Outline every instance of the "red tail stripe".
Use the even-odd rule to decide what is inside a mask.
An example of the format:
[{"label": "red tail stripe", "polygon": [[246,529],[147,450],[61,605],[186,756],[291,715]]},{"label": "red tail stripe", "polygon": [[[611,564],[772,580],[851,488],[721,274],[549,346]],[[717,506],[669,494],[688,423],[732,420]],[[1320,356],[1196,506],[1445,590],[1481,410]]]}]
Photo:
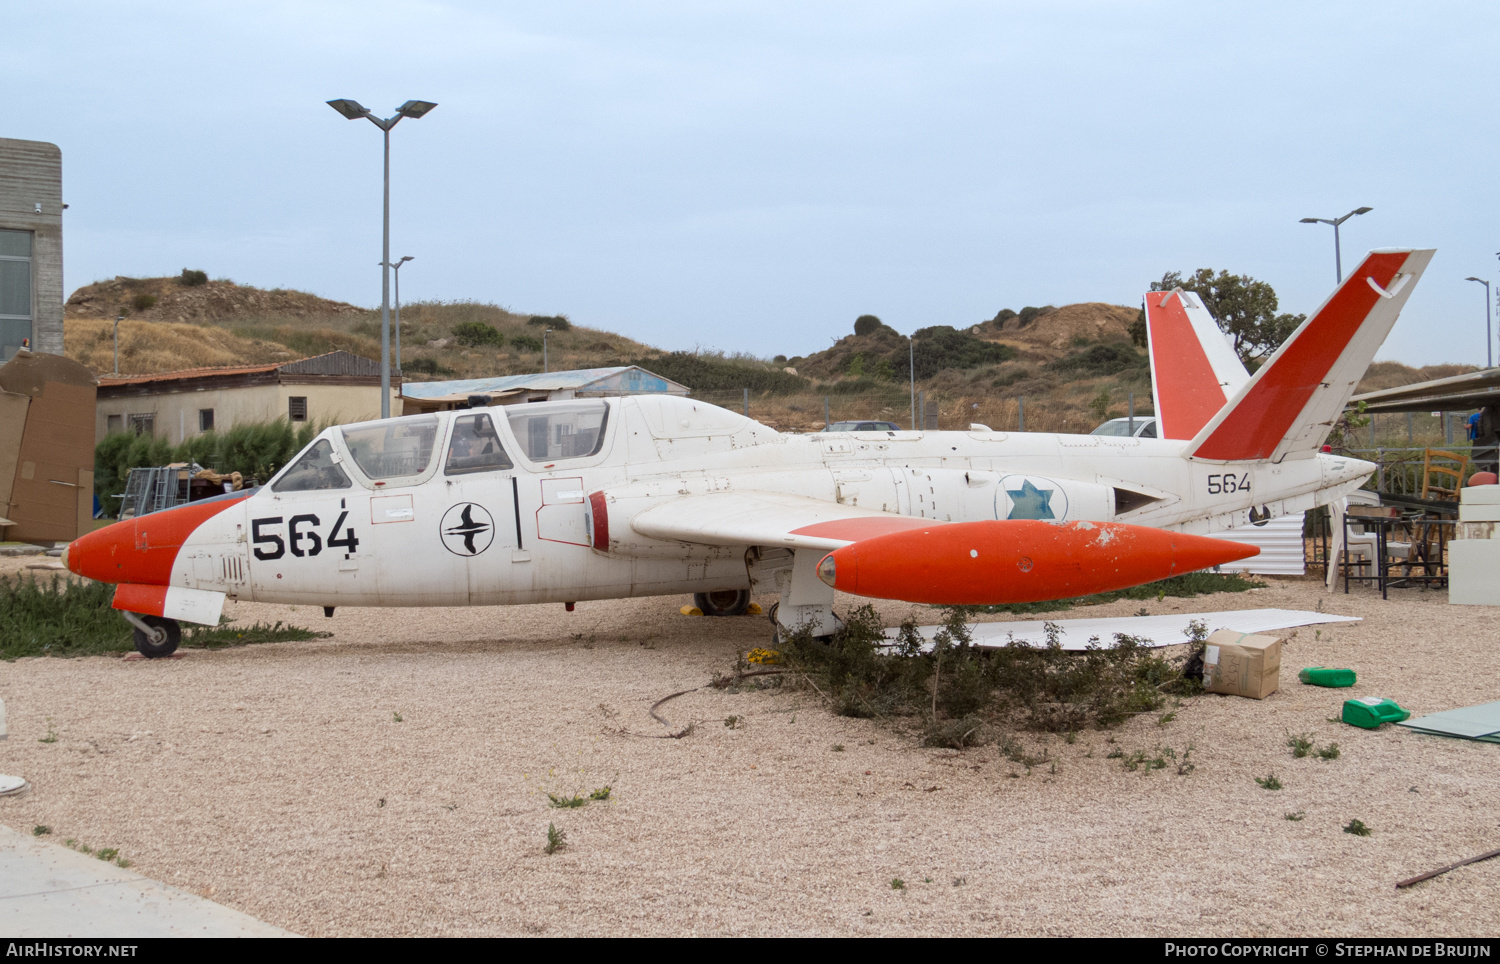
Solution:
[{"label": "red tail stripe", "polygon": [[1364,279],[1371,276],[1383,289],[1388,286],[1409,255],[1404,253],[1371,254],[1356,272],[1350,276],[1296,339],[1285,346],[1282,353],[1220,424],[1192,455],[1205,459],[1229,461],[1270,458],[1372,310],[1380,297]]},{"label": "red tail stripe", "polygon": [[1222,409],[1225,399],[1219,380],[1197,337],[1180,297],[1169,292],[1147,294],[1154,383],[1159,400],[1158,429],[1160,437],[1185,440],[1192,438]]}]

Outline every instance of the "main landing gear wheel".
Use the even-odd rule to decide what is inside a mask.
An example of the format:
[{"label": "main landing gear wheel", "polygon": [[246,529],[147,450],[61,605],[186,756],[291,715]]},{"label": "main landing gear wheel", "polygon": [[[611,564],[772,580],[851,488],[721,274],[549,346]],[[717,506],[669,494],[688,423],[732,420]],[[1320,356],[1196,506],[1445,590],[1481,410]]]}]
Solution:
[{"label": "main landing gear wheel", "polygon": [[727,617],[741,615],[747,611],[750,601],[750,593],[747,588],[737,590],[719,590],[711,592],[694,594],[694,605],[702,611],[705,616]]},{"label": "main landing gear wheel", "polygon": [[162,658],[170,655],[178,648],[181,638],[181,628],[176,620],[150,615],[142,615],[138,617],[152,629],[149,635],[137,627],[133,629],[134,644],[137,650],[147,658]]}]

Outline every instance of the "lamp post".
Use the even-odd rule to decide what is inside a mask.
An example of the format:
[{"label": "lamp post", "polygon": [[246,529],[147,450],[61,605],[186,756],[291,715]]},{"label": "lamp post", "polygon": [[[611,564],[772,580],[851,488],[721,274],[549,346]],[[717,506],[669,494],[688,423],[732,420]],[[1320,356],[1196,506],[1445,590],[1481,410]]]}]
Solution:
[{"label": "lamp post", "polygon": [[1486,324],[1485,328],[1486,334],[1487,368],[1493,368],[1492,336],[1490,328],[1491,324],[1490,301],[1490,284],[1487,280],[1469,276],[1466,280],[1480,283],[1484,285],[1486,290]]},{"label": "lamp post", "polygon": [[1340,243],[1339,236],[1339,227],[1351,217],[1367,213],[1374,209],[1365,205],[1334,219],[1312,218],[1301,218],[1299,223],[1322,223],[1334,226],[1336,256],[1336,279],[1339,284],[1342,280]]},{"label": "lamp post", "polygon": [[118,360],[119,356],[118,347],[118,329],[120,322],[124,320],[123,316],[121,315],[116,317],[113,328],[114,338],[114,375],[119,376]]},{"label": "lamp post", "polygon": [[911,421],[912,431],[916,430],[915,380],[914,373],[914,335],[908,337],[909,347],[909,379],[911,402]]},{"label": "lamp post", "polygon": [[548,373],[548,356],[547,352],[548,348],[548,342],[547,337],[553,329],[547,328],[543,331],[544,337],[544,373]]},{"label": "lamp post", "polygon": [[399,281],[399,269],[407,262],[414,260],[413,256],[404,256],[391,265],[395,278],[395,298],[394,321],[395,347],[395,370],[399,377],[402,373],[400,312]]},{"label": "lamp post", "polygon": [[432,102],[409,100],[400,106],[392,117],[385,119],[376,118],[368,109],[350,99],[337,99],[326,102],[347,119],[354,120],[364,118],[369,120],[384,132],[384,187],[382,267],[381,339],[382,345],[381,374],[381,418],[390,417],[390,284],[389,263],[390,131],[404,117],[418,119],[438,105]]}]

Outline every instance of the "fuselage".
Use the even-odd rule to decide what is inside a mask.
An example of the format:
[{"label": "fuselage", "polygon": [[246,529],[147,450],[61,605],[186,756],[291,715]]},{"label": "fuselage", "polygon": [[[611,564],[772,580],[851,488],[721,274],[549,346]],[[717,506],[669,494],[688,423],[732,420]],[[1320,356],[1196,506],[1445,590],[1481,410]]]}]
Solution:
[{"label": "fuselage", "polygon": [[[1187,459],[1184,441],[992,431],[783,434],[740,415],[690,399],[650,396],[530,404],[405,417],[328,429],[272,481],[248,496],[142,516],[96,532],[70,548],[70,567],[94,578],[205,590],[244,600],[334,606],[444,606],[534,603],[746,588],[748,547],[649,539],[631,526],[632,517],[684,497],[735,492],[795,495],[897,515],[951,522],[1016,519],[1115,521],[1206,534],[1325,504],[1359,485],[1375,466],[1330,454],[1282,462],[1215,463]],[[187,523],[170,520],[189,510],[196,514]]]}]

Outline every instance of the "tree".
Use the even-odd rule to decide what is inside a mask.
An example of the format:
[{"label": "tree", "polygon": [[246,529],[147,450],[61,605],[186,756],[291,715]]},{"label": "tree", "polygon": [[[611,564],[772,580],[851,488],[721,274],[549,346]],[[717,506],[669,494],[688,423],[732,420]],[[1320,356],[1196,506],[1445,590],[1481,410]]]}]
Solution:
[{"label": "tree", "polygon": [[1198,295],[1221,329],[1232,338],[1234,350],[1247,365],[1272,353],[1288,338],[1305,319],[1306,315],[1278,313],[1278,299],[1272,287],[1247,275],[1232,275],[1222,269],[1215,275],[1213,269],[1201,268],[1184,280],[1180,272],[1169,272],[1151,286],[1151,291],[1169,291],[1179,287]]},{"label": "tree", "polygon": [[870,314],[865,314],[858,317],[854,324],[854,335],[861,336],[872,334],[881,328],[883,323],[877,316]]}]

